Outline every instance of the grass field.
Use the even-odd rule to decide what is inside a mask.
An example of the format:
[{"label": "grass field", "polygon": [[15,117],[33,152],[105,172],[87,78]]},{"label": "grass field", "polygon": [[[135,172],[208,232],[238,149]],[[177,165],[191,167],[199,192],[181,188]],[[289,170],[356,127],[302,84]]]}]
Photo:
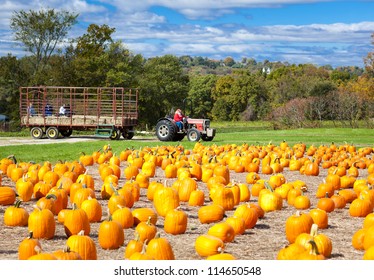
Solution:
[{"label": "grass field", "polygon": [[[251,145],[263,145],[269,143],[278,144],[283,141],[287,141],[291,145],[302,142],[308,146],[313,145],[317,146],[324,145],[328,145],[333,142],[337,145],[347,144],[346,143],[361,147],[367,146],[374,147],[374,129],[329,128],[298,129],[282,130],[271,130],[267,123],[255,123],[249,122],[225,123],[213,123],[212,126],[217,128],[217,132],[216,136],[212,142],[204,142],[205,145],[216,145],[235,144],[240,145],[244,143]],[[42,162],[47,160],[51,162],[56,162],[60,160],[77,160],[82,153],[90,153],[101,148],[109,142],[112,147],[114,152],[118,153],[123,150],[128,148],[132,148],[136,149],[147,146],[154,147],[166,145],[177,145],[177,142],[161,142],[152,134],[146,136],[142,135],[138,135],[132,140],[126,140],[112,141],[105,138],[87,142],[82,142],[71,144],[66,143],[34,145],[0,146],[0,158],[13,154],[22,161],[29,161]],[[32,140],[31,136],[24,136],[28,134],[24,131],[17,134],[0,134],[0,136],[22,137]],[[185,139],[179,143],[187,149],[190,149],[196,144]]]}]

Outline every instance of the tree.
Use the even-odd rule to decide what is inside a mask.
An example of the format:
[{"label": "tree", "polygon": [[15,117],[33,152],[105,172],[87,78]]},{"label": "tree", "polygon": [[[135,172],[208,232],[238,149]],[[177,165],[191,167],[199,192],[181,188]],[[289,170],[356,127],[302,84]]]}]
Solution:
[{"label": "tree", "polygon": [[144,72],[140,79],[140,87],[141,91],[139,99],[139,114],[142,122],[147,124],[156,125],[158,118],[163,117],[169,113],[171,109],[181,106],[183,106],[183,100],[187,97],[188,87],[188,77],[183,71],[177,57],[170,55],[166,55],[161,57],[155,57],[147,60],[144,66]]},{"label": "tree", "polygon": [[211,118],[211,112],[213,105],[211,94],[212,94],[212,90],[215,85],[217,79],[216,75],[209,74],[207,75],[195,75],[190,77],[188,97],[191,101],[193,108],[193,115],[190,117],[198,117]]},{"label": "tree", "polygon": [[75,52],[78,56],[87,57],[92,57],[104,53],[110,44],[114,42],[111,36],[115,31],[115,28],[110,28],[108,25],[104,24],[100,26],[95,24],[90,24],[88,28],[86,33],[76,39],[77,44]]},{"label": "tree", "polygon": [[[366,58],[364,59],[365,65],[366,70],[368,74],[372,77],[374,77],[374,52],[369,52]],[[371,36],[372,40],[372,44],[374,47],[374,32]]]},{"label": "tree", "polygon": [[27,11],[22,10],[18,12],[14,12],[10,21],[10,27],[13,31],[15,40],[22,42],[25,46],[26,51],[30,52],[35,56],[34,67],[34,74],[46,65],[54,52],[58,44],[63,42],[69,30],[77,21],[78,14],[67,12],[69,11],[56,11],[53,9],[46,10],[34,11],[33,10]]}]

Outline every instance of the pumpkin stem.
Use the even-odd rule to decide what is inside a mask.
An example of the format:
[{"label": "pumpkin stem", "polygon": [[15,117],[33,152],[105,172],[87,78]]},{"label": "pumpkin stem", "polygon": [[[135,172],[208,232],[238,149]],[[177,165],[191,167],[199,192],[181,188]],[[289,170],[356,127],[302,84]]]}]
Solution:
[{"label": "pumpkin stem", "polygon": [[318,225],[316,224],[312,224],[312,225],[311,229],[310,234],[313,238],[318,235]]}]

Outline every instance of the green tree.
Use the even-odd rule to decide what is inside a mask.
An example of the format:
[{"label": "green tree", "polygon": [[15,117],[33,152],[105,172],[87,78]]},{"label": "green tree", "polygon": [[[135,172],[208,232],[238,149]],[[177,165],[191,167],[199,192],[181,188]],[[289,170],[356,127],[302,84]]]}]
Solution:
[{"label": "green tree", "polygon": [[56,11],[52,9],[35,11],[34,10],[26,11],[23,10],[14,12],[10,21],[10,27],[13,31],[15,40],[21,42],[25,46],[25,50],[33,54],[34,58],[33,69],[35,74],[47,64],[51,56],[59,43],[63,43],[68,32],[77,21],[78,14],[73,13],[66,11]]},{"label": "green tree", "polygon": [[208,74],[210,75],[195,75],[190,77],[189,86],[188,98],[191,102],[193,109],[193,113],[192,117],[211,118],[211,111],[213,107],[212,96],[212,90],[214,87],[217,79],[217,75]]},{"label": "green tree", "polygon": [[139,111],[141,122],[144,124],[156,125],[158,119],[170,113],[171,109],[175,109],[183,106],[183,100],[187,97],[188,87],[188,76],[183,71],[177,57],[170,55],[166,55],[161,57],[155,57],[147,60],[144,66],[144,72],[140,79],[140,85],[141,93],[139,99]]},{"label": "green tree", "polygon": [[87,57],[91,58],[91,57],[99,55],[105,52],[113,41],[111,35],[115,32],[115,28],[112,28],[105,24],[100,26],[95,24],[90,24],[87,29],[87,32],[75,40],[77,44],[75,50],[76,55],[83,57]]},{"label": "green tree", "polygon": [[9,55],[0,58],[0,113],[9,116],[13,120],[17,120],[19,117],[19,106],[18,102],[19,98],[18,90],[20,85],[27,84],[27,75],[23,69],[22,62],[12,55],[8,54]]}]

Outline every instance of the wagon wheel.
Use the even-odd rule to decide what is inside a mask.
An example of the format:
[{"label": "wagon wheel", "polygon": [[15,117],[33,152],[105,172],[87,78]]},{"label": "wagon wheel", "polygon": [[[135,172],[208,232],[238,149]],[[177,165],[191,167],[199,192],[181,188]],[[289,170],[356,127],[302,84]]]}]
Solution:
[{"label": "wagon wheel", "polygon": [[115,128],[109,138],[112,140],[119,140],[121,135],[119,130],[116,129]]},{"label": "wagon wheel", "polygon": [[64,129],[66,130],[61,130],[59,131],[63,137],[67,137],[71,136],[71,135],[73,131],[72,129]]},{"label": "wagon wheel", "polygon": [[55,127],[49,127],[46,132],[47,137],[50,139],[56,139],[58,138],[59,132],[57,128]]},{"label": "wagon wheel", "polygon": [[31,136],[35,139],[40,139],[42,138],[44,133],[43,132],[42,128],[38,127],[33,127],[30,132]]},{"label": "wagon wheel", "polygon": [[128,139],[129,140],[133,138],[134,136],[134,132],[126,130],[123,130],[122,135],[124,139]]}]

